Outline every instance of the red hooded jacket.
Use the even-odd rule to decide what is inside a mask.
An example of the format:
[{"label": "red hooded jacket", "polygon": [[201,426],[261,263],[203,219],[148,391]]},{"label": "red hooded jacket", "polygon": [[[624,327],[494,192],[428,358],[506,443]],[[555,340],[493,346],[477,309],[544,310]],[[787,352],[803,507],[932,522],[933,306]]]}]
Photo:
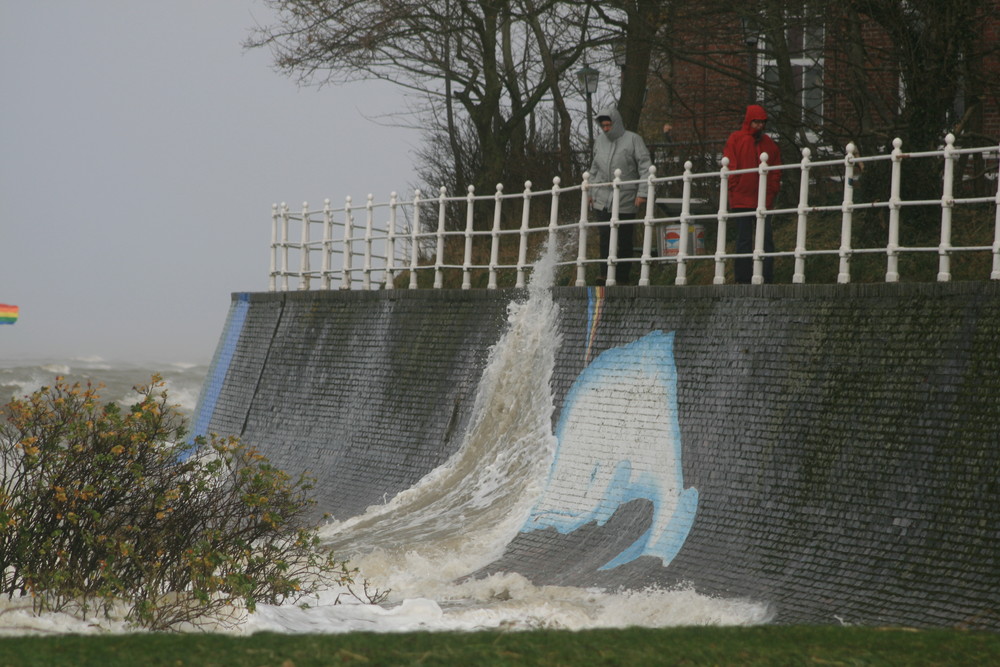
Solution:
[{"label": "red hooded jacket", "polygon": [[[761,153],[767,153],[769,166],[781,166],[780,150],[775,142],[762,131],[756,136],[750,126],[752,120],[767,120],[767,114],[764,108],[758,105],[748,105],[742,129],[731,134],[726,143],[724,150],[724,156],[729,158],[729,170],[735,170],[759,167]],[[730,175],[728,181],[729,205],[731,209],[757,209],[759,176],[756,172]],[[771,209],[780,187],[781,171],[770,171],[767,176],[766,199],[766,208]]]}]

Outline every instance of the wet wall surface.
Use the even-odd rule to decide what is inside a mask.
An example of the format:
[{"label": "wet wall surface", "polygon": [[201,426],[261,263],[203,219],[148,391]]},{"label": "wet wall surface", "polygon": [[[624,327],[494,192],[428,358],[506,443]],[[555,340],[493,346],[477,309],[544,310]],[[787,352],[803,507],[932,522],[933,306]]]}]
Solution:
[{"label": "wet wall surface", "polygon": [[[562,340],[552,378],[556,422],[573,382],[601,352],[630,344],[654,331],[672,333],[684,485],[698,490],[697,513],[682,546],[667,566],[649,555],[607,570],[601,567],[649,529],[654,513],[651,503],[638,498],[621,504],[610,518],[563,535],[551,528],[518,534],[501,559],[483,571],[516,570],[540,584],[624,587],[688,585],[703,593],[771,602],[777,623],[893,624],[1000,629],[1000,285],[993,283],[883,285],[555,288]],[[230,318],[208,381],[217,396],[199,417],[213,432],[240,435],[286,470],[316,474],[318,508],[344,519],[411,486],[459,447],[488,354],[503,332],[508,302],[527,297],[524,291],[309,292],[234,295],[233,308],[246,307],[245,317]],[[607,461],[620,461],[622,446],[610,439]],[[629,407],[611,406],[607,414],[619,418]]]}]

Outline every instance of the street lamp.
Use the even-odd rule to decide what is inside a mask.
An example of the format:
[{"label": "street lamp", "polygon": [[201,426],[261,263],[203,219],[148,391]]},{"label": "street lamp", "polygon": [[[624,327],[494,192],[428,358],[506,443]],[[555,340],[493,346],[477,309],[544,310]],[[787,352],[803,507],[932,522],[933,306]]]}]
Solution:
[{"label": "street lamp", "polygon": [[593,121],[592,96],[597,90],[599,75],[599,71],[590,67],[584,62],[584,66],[576,72],[581,88],[584,92],[586,97],[587,118],[589,147],[589,151],[592,156],[594,142]]},{"label": "street lamp", "polygon": [[616,39],[612,45],[612,55],[615,63],[622,71],[625,68],[627,52],[627,43],[625,39]]}]

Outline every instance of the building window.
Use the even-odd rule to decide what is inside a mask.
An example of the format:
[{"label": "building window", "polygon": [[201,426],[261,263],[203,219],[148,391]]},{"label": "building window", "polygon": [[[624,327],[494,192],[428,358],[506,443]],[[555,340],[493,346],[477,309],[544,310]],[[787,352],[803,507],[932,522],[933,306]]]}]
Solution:
[{"label": "building window", "polygon": [[765,104],[776,110],[780,110],[780,103],[772,91],[779,90],[779,72],[776,54],[787,53],[792,76],[791,85],[795,93],[801,121],[807,127],[815,127],[823,113],[823,85],[825,28],[820,15],[811,16],[806,8],[793,13],[788,11],[783,19],[785,26],[784,33],[785,45],[763,45],[760,67],[765,87]]}]

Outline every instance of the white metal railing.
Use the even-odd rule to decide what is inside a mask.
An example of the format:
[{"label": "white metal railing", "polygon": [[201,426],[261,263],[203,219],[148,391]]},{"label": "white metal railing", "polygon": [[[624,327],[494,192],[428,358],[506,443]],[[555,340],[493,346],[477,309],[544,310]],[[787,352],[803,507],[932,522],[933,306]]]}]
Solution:
[{"label": "white metal railing", "polygon": [[[445,272],[461,272],[463,289],[471,288],[473,271],[488,272],[487,288],[497,288],[500,272],[514,272],[514,285],[523,288],[529,270],[528,251],[542,239],[577,247],[558,266],[575,266],[575,285],[586,285],[586,267],[606,262],[606,285],[616,285],[616,266],[627,260],[640,265],[639,286],[650,285],[650,268],[659,262],[676,265],[675,285],[685,285],[690,262],[714,261],[713,284],[724,284],[726,260],[742,257],[753,258],[753,284],[762,283],[764,257],[794,257],[793,283],[805,283],[808,257],[839,255],[838,283],[851,282],[850,261],[854,255],[878,253],[886,256],[885,282],[899,281],[899,257],[906,253],[938,253],[937,281],[951,281],[951,257],[957,253],[975,251],[992,254],[991,280],[1000,280],[1000,146],[958,149],[949,133],[941,150],[904,154],[901,139],[895,139],[890,154],[858,157],[853,144],[847,146],[844,157],[812,162],[809,149],[803,149],[800,162],[770,167],[764,155],[758,168],[729,171],[727,159],[717,172],[693,173],[690,161],[681,175],[658,178],[653,167],[648,177],[649,191],[644,217],[633,221],[642,225],[641,255],[626,260],[618,259],[618,202],[621,186],[638,181],[622,181],[618,172],[611,183],[590,183],[587,173],[580,184],[564,188],[556,177],[550,189],[534,192],[529,181],[521,193],[508,194],[500,183],[492,195],[476,195],[471,186],[465,196],[448,196],[442,187],[436,198],[423,199],[418,189],[411,200],[401,201],[394,192],[388,202],[376,203],[370,194],[364,207],[355,209],[349,196],[342,208],[332,208],[329,200],[317,211],[305,204],[296,213],[284,204],[273,206],[269,290],[310,289],[316,279],[322,289],[376,289],[392,287],[408,272],[408,288],[417,288],[420,273],[433,272],[433,288],[443,288]],[[757,231],[752,254],[726,253],[727,185],[729,175],[759,171]],[[940,207],[940,242],[927,248],[900,246],[901,213],[910,206]],[[956,207],[978,204],[993,210],[992,244],[953,246],[952,223]],[[919,158],[944,160],[940,190],[921,200],[901,199],[902,162]],[[997,183],[989,196],[955,198],[956,161],[964,154],[979,156],[987,166],[986,178]],[[853,248],[851,227],[856,210],[887,209],[888,237],[884,248]],[[800,171],[797,206],[765,211],[765,182],[768,171]],[[885,199],[859,203],[854,202],[855,181],[867,163],[890,162],[890,188]],[[762,221],[766,215],[794,215],[797,221],[795,249],[765,253]],[[839,248],[806,248],[809,216],[822,212],[839,213],[841,230]],[[609,223],[589,220],[588,191],[596,186],[612,186],[615,205]],[[716,182],[719,206],[715,211],[695,213],[692,183]],[[695,226],[715,223],[717,244],[712,254],[692,253],[690,233]],[[820,181],[842,183],[842,200],[831,205],[810,205],[810,195]],[[588,236],[600,226],[610,226],[610,256],[606,259],[588,257]],[[668,224],[678,232],[677,246],[664,253],[653,238]],[[446,264],[446,239],[464,238],[462,264]],[[532,224],[532,202],[549,200],[548,224]],[[679,215],[657,216],[658,202],[679,205]],[[516,261],[501,262],[501,253],[516,238]],[[520,212],[520,227],[502,226],[504,216]],[[489,230],[476,229],[475,220],[490,221]],[[680,186],[680,198],[664,197]],[[313,227],[319,225],[321,238],[314,241]],[[447,229],[460,226],[462,207],[464,211],[464,229]],[[436,212],[434,224],[424,222]],[[488,261],[483,245],[489,243]],[[297,228],[298,239],[289,238]],[[479,256],[473,251],[479,241]]]}]

